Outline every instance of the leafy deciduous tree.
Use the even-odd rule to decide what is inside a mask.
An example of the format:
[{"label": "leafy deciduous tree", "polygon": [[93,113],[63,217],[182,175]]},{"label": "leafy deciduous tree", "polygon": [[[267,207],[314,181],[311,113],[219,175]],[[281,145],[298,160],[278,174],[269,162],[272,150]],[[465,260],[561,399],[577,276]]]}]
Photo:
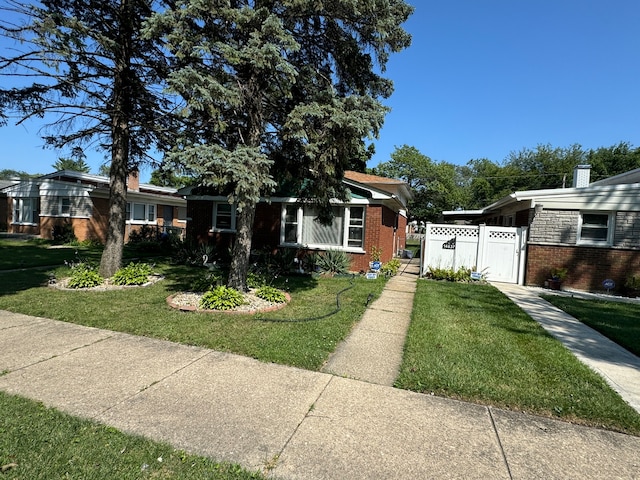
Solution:
[{"label": "leafy deciduous tree", "polygon": [[443,210],[451,210],[465,206],[464,191],[462,187],[459,172],[455,165],[445,162],[435,162],[412,146],[404,145],[395,150],[391,155],[391,161],[380,164],[375,170],[376,174],[392,178],[400,179],[408,183],[414,194],[414,197],[409,206],[409,212],[412,219],[424,221],[438,221]]}]

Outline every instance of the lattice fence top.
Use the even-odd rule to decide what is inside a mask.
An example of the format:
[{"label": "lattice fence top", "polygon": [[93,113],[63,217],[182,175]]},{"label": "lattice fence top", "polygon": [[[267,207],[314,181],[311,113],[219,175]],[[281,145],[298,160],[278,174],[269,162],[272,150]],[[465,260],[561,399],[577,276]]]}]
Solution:
[{"label": "lattice fence top", "polygon": [[434,236],[456,237],[460,237],[475,238],[479,236],[479,231],[477,227],[470,227],[468,228],[452,226],[430,226],[430,234]]},{"label": "lattice fence top", "polygon": [[489,233],[489,238],[491,239],[512,240],[516,238],[516,234],[515,232],[490,230]]}]

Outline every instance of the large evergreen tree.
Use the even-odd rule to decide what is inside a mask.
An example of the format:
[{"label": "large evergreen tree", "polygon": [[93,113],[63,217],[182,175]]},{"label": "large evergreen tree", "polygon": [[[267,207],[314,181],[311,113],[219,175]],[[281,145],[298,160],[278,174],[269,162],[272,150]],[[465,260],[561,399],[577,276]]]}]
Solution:
[{"label": "large evergreen tree", "polygon": [[402,0],[352,0],[336,2],[312,2],[296,0],[181,0],[170,10],[156,16],[147,32],[150,38],[162,34],[176,63],[169,78],[170,89],[186,100],[182,111],[185,127],[169,159],[183,165],[200,178],[200,185],[227,192],[237,211],[236,228],[228,286],[241,290],[245,288],[255,209],[261,195],[269,194],[278,185],[288,184],[298,195],[328,206],[330,198],[347,198],[341,183],[344,171],[355,166],[363,171],[367,153],[363,139],[377,135],[386,111],[380,100],[391,95],[392,83],[381,77],[389,55],[408,46],[411,38],[401,27],[413,9]]},{"label": "large evergreen tree", "polygon": [[162,114],[167,101],[165,95],[156,87],[165,75],[164,53],[155,42],[141,37],[142,24],[158,6],[153,0],[44,0],[37,2],[3,0],[1,4],[0,35],[17,40],[14,48],[5,50],[0,59],[0,74],[5,77],[4,87],[0,89],[0,120],[7,121],[11,116],[21,122],[33,117],[44,117],[50,126],[45,137],[46,143],[56,148],[87,144],[103,149],[110,158],[110,196],[108,233],[100,267],[102,276],[111,276],[121,264],[124,238],[126,199],[126,177],[144,161],[152,145],[156,144],[167,129],[165,124],[168,116]]}]

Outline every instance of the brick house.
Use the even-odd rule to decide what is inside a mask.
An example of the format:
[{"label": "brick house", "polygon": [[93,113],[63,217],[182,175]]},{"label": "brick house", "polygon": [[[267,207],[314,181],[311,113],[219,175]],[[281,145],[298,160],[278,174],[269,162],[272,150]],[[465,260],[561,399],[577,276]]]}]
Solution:
[{"label": "brick house", "polygon": [[[22,180],[2,188],[3,200],[6,206],[0,209],[2,216],[0,223],[5,224],[9,233],[18,233],[38,236],[51,240],[54,228],[71,224],[75,235],[80,241],[92,239],[105,243],[108,223],[109,199],[109,178],[75,171],[62,170],[33,179]],[[127,241],[130,233],[139,229],[146,225],[160,232],[171,230],[180,234],[186,228],[186,200],[178,194],[176,189],[139,183],[138,175],[130,175],[127,184],[127,203],[125,241]]]},{"label": "brick house", "polygon": [[541,286],[548,279],[551,267],[567,268],[567,277],[562,284],[566,287],[589,291],[604,290],[603,282],[608,279],[615,281],[615,291],[621,291],[628,276],[640,274],[640,168],[595,182],[590,183],[590,166],[581,165],[575,168],[573,187],[516,192],[482,209],[475,211],[456,211],[442,212],[447,220],[466,220],[476,224],[528,227],[525,284]]},{"label": "brick house", "polygon": [[[351,271],[368,270],[372,246],[382,250],[381,259],[385,263],[405,248],[407,217],[407,206],[411,193],[407,184],[398,180],[349,171],[345,175],[343,181],[351,192],[351,200],[346,203],[334,202],[333,208],[334,218],[332,225],[326,227],[315,221],[317,212],[312,205],[305,204],[295,197],[272,197],[259,202],[257,207],[251,247],[256,250],[265,248],[274,249],[288,248],[304,252],[334,250],[345,251],[351,258]],[[235,208],[224,195],[200,195],[197,187],[187,187],[178,191],[187,198],[187,238],[193,239],[202,244],[213,244],[224,249],[232,243],[235,232]]]}]

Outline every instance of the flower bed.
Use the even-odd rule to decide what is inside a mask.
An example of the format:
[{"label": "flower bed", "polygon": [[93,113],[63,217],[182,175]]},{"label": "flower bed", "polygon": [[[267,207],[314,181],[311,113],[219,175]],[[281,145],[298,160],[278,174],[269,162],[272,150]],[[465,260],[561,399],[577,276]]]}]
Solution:
[{"label": "flower bed", "polygon": [[206,310],[199,308],[200,301],[204,293],[188,292],[181,292],[167,297],[167,303],[170,307],[181,310],[186,311],[215,312],[220,313],[231,313],[254,314],[260,312],[265,312],[278,310],[286,306],[291,299],[290,295],[284,291],[286,302],[282,303],[271,302],[263,299],[255,295],[255,289],[250,289],[249,292],[243,293],[244,303],[233,309],[227,310]]}]

